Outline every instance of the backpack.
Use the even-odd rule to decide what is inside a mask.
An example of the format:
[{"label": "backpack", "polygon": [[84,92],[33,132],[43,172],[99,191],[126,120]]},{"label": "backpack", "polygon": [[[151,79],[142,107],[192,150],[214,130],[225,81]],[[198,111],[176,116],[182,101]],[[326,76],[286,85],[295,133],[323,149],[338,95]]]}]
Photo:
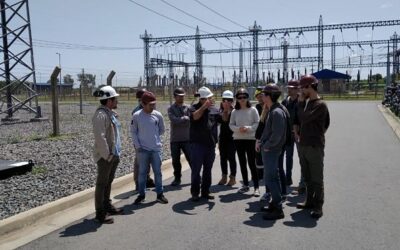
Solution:
[{"label": "backpack", "polygon": [[275,108],[279,108],[285,113],[286,123],[286,140],[283,146],[283,147],[291,145],[293,141],[292,129],[292,125],[290,121],[290,114],[286,107],[281,104]]}]

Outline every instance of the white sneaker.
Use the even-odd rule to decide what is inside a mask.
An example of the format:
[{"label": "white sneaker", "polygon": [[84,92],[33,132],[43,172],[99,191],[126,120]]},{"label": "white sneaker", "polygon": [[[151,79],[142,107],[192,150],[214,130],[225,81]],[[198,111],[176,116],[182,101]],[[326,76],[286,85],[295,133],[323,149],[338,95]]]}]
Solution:
[{"label": "white sneaker", "polygon": [[259,197],[260,196],[260,192],[258,188],[256,189],[254,189],[253,197],[254,196],[255,197]]},{"label": "white sneaker", "polygon": [[268,192],[264,193],[260,199],[260,201],[270,201],[271,196],[270,193],[266,193]]},{"label": "white sneaker", "polygon": [[249,187],[247,186],[243,186],[237,191],[240,193],[245,193],[249,191]]}]

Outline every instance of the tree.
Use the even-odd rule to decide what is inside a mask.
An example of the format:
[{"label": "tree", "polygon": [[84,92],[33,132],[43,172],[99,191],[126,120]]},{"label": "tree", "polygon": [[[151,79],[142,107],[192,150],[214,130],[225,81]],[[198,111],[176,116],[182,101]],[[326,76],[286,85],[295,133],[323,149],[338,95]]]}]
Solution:
[{"label": "tree", "polygon": [[74,82],[74,80],[70,74],[65,74],[63,78],[64,84],[73,84]]},{"label": "tree", "polygon": [[79,81],[81,82],[82,87],[86,89],[94,87],[96,84],[96,75],[95,75],[88,73],[84,73],[86,74],[79,73],[81,74],[77,74],[78,80]]},{"label": "tree", "polygon": [[382,75],[379,73],[378,73],[374,75],[373,74],[371,78],[376,80],[377,81],[381,80],[382,79],[383,79]]}]

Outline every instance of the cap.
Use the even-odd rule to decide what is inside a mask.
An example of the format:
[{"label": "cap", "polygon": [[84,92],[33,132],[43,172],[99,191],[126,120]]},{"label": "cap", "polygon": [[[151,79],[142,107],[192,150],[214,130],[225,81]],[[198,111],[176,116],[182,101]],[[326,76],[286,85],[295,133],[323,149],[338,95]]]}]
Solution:
[{"label": "cap", "polygon": [[176,88],[173,93],[175,97],[176,96],[185,96],[185,92],[183,88]]},{"label": "cap", "polygon": [[300,81],[296,80],[292,79],[294,80],[290,80],[287,85],[287,89],[288,88],[296,89],[299,88],[299,82]]},{"label": "cap", "polygon": [[141,98],[141,102],[144,104],[154,103],[156,102],[156,98],[155,96],[152,92],[148,91],[144,92],[144,93]]}]

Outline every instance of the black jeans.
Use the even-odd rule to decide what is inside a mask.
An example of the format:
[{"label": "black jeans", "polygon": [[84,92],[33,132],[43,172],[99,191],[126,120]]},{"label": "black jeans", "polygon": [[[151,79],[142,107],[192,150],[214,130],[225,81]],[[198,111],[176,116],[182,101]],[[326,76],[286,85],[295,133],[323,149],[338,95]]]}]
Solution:
[{"label": "black jeans", "polygon": [[102,158],[97,162],[97,177],[95,191],[95,207],[97,215],[104,215],[111,206],[110,194],[111,192],[111,186],[115,176],[116,169],[119,163],[119,157],[114,156],[110,163]]},{"label": "black jeans", "polygon": [[[212,169],[213,163],[215,159],[215,147],[211,146],[207,146],[202,144],[196,143],[191,143],[191,154],[190,156],[192,161],[191,170],[192,170],[191,175],[191,194],[194,196],[198,196],[201,189],[201,195],[208,195],[210,192],[209,188],[210,188],[212,180]],[[200,174],[202,169],[202,177]]]},{"label": "black jeans", "polygon": [[190,166],[190,143],[188,142],[171,142],[170,145],[172,162],[174,173],[175,178],[180,180],[182,175],[181,170],[182,172],[182,166],[180,160],[181,151],[183,151],[185,157],[189,164]]},{"label": "black jeans", "polygon": [[[254,184],[254,188],[259,188],[259,180],[256,167],[255,158],[255,140],[234,140],[234,141],[238,156],[244,185],[247,186],[249,185],[248,175],[247,168],[247,163],[248,163],[252,177],[252,179]],[[246,158],[247,155],[247,160]]]},{"label": "black jeans", "polygon": [[230,171],[230,176],[234,177],[236,176],[237,168],[236,159],[235,157],[236,149],[234,144],[233,141],[228,141],[220,140],[219,143],[220,158],[220,162],[222,174],[227,175],[228,175],[228,163],[229,161]]}]

